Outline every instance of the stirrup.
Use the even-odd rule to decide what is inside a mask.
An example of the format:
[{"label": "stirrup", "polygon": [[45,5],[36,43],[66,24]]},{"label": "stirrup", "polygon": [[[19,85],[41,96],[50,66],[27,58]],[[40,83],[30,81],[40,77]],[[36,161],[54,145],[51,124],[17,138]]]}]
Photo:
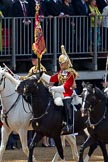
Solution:
[{"label": "stirrup", "polygon": [[61,132],[61,136],[63,134],[71,134],[72,132],[72,127],[68,125],[67,125],[63,127]]}]

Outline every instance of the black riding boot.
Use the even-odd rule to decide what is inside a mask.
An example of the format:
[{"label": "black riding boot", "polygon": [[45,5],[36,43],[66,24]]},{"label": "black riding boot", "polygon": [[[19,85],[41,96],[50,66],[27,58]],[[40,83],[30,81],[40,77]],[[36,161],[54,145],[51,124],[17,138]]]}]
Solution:
[{"label": "black riding boot", "polygon": [[66,124],[63,128],[62,130],[64,135],[66,133],[67,134],[72,133],[72,109],[71,104],[72,98],[67,98],[69,99],[65,99],[63,100],[65,113],[66,117]]}]

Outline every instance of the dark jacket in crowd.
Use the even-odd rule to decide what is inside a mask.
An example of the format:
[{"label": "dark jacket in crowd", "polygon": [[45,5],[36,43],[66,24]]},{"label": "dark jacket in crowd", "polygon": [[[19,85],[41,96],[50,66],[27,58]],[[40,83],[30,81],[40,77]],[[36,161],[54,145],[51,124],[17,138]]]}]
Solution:
[{"label": "dark jacket in crowd", "polygon": [[78,1],[74,2],[74,4],[76,15],[88,16],[90,12],[88,5],[88,3],[86,3],[86,9],[85,7],[81,0],[76,0]]},{"label": "dark jacket in crowd", "polygon": [[[21,5],[19,1],[15,1],[12,6],[11,9],[11,16],[14,17],[24,17],[24,15]],[[28,18],[30,15],[30,10],[29,5],[30,4],[26,3],[25,4],[27,15]]]},{"label": "dark jacket in crowd", "polygon": [[65,5],[65,3],[63,3],[62,6],[62,10],[64,14],[65,15],[74,16],[75,15],[75,11],[73,5],[72,6],[71,2],[69,6]]},{"label": "dark jacket in crowd", "polygon": [[60,1],[58,0],[56,1],[58,2],[54,2],[53,0],[45,0],[46,11],[45,15],[47,16],[51,15],[54,16],[58,16],[62,11],[63,13],[62,9],[62,6]]},{"label": "dark jacket in crowd", "polygon": [[[35,17],[36,9],[35,11],[36,4],[35,0],[27,0],[29,5],[30,11],[30,17]],[[46,11],[45,4],[43,0],[40,0],[40,6],[39,15],[45,15]]]},{"label": "dark jacket in crowd", "polygon": [[10,17],[10,9],[13,3],[11,0],[0,0],[0,9],[2,12],[5,18],[6,17]]},{"label": "dark jacket in crowd", "polygon": [[105,1],[106,0],[96,0],[96,2],[100,12],[102,13],[103,12],[103,8],[108,5],[107,4]]}]

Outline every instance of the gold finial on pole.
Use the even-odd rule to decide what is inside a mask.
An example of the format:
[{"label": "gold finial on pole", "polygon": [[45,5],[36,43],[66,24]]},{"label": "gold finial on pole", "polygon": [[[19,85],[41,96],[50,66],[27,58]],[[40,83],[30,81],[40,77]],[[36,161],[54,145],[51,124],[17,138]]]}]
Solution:
[{"label": "gold finial on pole", "polygon": [[40,9],[40,5],[38,1],[37,0],[35,8],[36,12],[36,14],[38,14]]}]

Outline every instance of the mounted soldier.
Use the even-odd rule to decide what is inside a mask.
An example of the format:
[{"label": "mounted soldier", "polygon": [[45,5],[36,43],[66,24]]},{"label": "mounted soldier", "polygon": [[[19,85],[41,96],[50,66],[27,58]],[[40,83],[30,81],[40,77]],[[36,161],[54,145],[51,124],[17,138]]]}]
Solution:
[{"label": "mounted soldier", "polygon": [[61,47],[61,53],[62,53],[59,58],[59,60],[60,70],[55,74],[51,76],[47,75],[48,74],[43,73],[41,79],[42,79],[48,83],[54,82],[52,83],[58,82],[58,86],[53,86],[52,85],[51,90],[54,94],[54,101],[56,105],[60,106],[60,102],[64,109],[66,117],[66,123],[64,127],[63,128],[63,133],[72,133],[72,117],[71,119],[72,113],[71,103],[72,99],[73,89],[72,87],[74,86],[75,80],[79,75],[78,74],[73,68],[72,64],[65,50],[63,44]]},{"label": "mounted soldier", "polygon": [[[27,75],[25,76],[20,76],[19,79],[22,80],[26,79],[31,76],[35,74],[39,73],[39,68],[37,55],[33,53],[32,54],[32,58],[31,56],[32,62],[33,67],[31,67]],[[41,64],[40,65],[40,71],[45,72],[46,72],[46,68]]]}]

